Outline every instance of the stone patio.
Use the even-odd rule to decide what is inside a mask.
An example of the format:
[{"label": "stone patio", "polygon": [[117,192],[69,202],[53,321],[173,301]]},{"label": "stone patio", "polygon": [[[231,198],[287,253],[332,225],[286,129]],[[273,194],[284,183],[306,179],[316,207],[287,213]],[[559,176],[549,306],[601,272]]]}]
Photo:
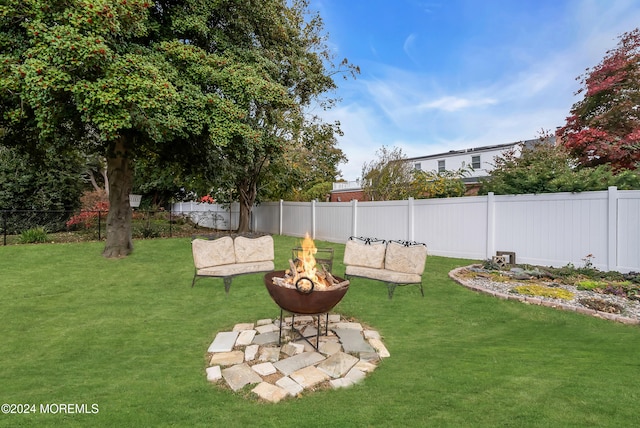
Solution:
[{"label": "stone patio", "polygon": [[309,343],[292,329],[292,317],[283,318],[282,339],[278,345],[280,319],[265,319],[250,323],[236,324],[232,331],[218,332],[208,349],[206,374],[209,381],[237,392],[248,385],[255,386],[250,390],[260,399],[274,403],[288,397],[296,397],[305,392],[325,388],[343,388],[360,382],[375,369],[381,360],[390,356],[377,331],[369,329],[354,321],[344,319],[338,314],[328,314],[328,332],[326,336],[326,315],[320,316],[320,330],[319,343],[316,351],[317,327],[317,316],[296,316],[294,327],[308,339]]}]

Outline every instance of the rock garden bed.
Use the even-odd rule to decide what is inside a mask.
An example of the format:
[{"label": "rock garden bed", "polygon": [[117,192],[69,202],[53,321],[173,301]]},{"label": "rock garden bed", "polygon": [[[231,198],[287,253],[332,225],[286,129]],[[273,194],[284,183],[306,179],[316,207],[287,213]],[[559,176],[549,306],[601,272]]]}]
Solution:
[{"label": "rock garden bed", "polygon": [[501,298],[563,309],[630,324],[640,324],[640,273],[632,272],[627,274],[600,271],[592,267],[587,257],[585,267],[577,268],[571,265],[559,268],[524,265],[514,265],[500,266],[487,260],[482,264],[463,267],[450,272],[450,277],[460,284],[473,290],[490,294]]}]

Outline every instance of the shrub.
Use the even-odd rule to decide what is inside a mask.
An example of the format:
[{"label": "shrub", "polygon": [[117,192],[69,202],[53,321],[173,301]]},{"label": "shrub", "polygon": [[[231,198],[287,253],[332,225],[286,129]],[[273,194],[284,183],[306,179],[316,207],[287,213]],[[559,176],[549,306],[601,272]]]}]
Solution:
[{"label": "shrub", "polygon": [[43,243],[47,241],[47,233],[45,228],[41,227],[36,227],[23,231],[20,236],[19,242],[23,244],[34,243]]},{"label": "shrub", "polygon": [[618,314],[622,312],[623,308],[619,305],[615,303],[609,302],[595,298],[583,298],[579,300],[579,304],[580,303],[588,308],[602,312]]},{"label": "shrub", "polygon": [[105,191],[95,191],[91,192],[87,192],[81,197],[82,211],[68,220],[66,224],[67,228],[72,228],[82,226],[86,229],[92,228],[95,224],[98,217],[98,212],[108,212],[109,206],[108,198]]},{"label": "shrub", "polygon": [[567,300],[571,300],[574,296],[574,294],[567,290],[560,288],[555,288],[534,284],[532,285],[527,285],[515,287],[511,290],[514,292],[525,295],[536,296],[560,299]]},{"label": "shrub", "polygon": [[579,281],[575,284],[578,289],[587,290],[601,289],[607,286],[607,284],[603,282],[599,281],[587,280],[581,280],[583,281]]}]

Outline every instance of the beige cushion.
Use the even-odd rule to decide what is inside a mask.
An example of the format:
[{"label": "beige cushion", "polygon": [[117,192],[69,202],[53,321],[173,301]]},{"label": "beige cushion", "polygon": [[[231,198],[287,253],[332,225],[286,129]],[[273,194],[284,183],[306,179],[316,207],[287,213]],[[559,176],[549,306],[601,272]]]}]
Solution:
[{"label": "beige cushion", "polygon": [[274,242],[272,236],[267,235],[257,238],[248,238],[240,236],[236,237],[234,241],[235,251],[235,258],[237,263],[247,263],[267,261],[274,261]]},{"label": "beige cushion", "polygon": [[387,245],[385,260],[385,269],[391,270],[397,272],[407,273],[421,275],[423,273],[425,266],[427,254],[427,250],[426,246],[422,245],[405,246],[396,242],[389,242]]},{"label": "beige cushion", "polygon": [[266,272],[274,270],[274,261],[260,261],[262,262],[240,263],[223,265],[205,268],[197,270],[197,275],[202,276],[218,276],[222,277],[257,272]]},{"label": "beige cushion", "polygon": [[378,243],[366,244],[352,240],[348,240],[345,246],[344,265],[359,266],[377,269],[382,269],[384,266],[385,250],[385,246],[383,242]]},{"label": "beige cushion", "polygon": [[421,276],[416,274],[396,272],[391,270],[370,268],[358,266],[346,266],[345,275],[367,278],[391,283],[402,284],[421,283]]},{"label": "beige cushion", "polygon": [[233,243],[233,239],[227,236],[213,240],[195,239],[192,242],[192,249],[194,262],[196,269],[200,269],[205,268],[222,265],[232,264],[236,261]]}]

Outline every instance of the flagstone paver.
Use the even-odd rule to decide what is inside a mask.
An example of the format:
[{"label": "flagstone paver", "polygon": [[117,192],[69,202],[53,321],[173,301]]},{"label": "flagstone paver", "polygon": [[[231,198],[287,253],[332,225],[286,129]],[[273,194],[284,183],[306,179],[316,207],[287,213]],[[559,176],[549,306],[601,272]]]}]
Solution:
[{"label": "flagstone paver", "polygon": [[252,391],[264,400],[276,403],[287,396],[288,392],[284,389],[278,386],[271,384],[267,382],[260,382]]},{"label": "flagstone paver", "polygon": [[327,380],[329,380],[329,376],[325,373],[314,366],[311,365],[300,369],[292,373],[290,377],[304,388],[311,388],[318,384]]},{"label": "flagstone paver", "polygon": [[350,353],[371,352],[375,349],[364,339],[361,330],[353,328],[337,328],[333,331],[338,335],[343,346],[344,352]]},{"label": "flagstone paver", "polygon": [[208,352],[228,352],[232,350],[235,344],[239,332],[218,332],[214,340],[208,348]]},{"label": "flagstone paver", "polygon": [[232,390],[237,391],[247,385],[262,382],[262,378],[245,363],[241,363],[222,370],[222,376]]},{"label": "flagstone paver", "polygon": [[292,330],[291,317],[283,318],[282,339],[280,335],[279,319],[264,319],[251,323],[237,323],[231,332],[219,332],[208,350],[207,357],[209,363],[205,370],[208,382],[227,385],[232,391],[238,391],[248,385],[254,385],[251,390],[259,399],[276,404],[286,397],[295,397],[307,390],[323,385],[332,389],[348,387],[363,380],[374,371],[381,359],[389,357],[389,353],[377,331],[363,327],[360,323],[344,319],[338,314],[330,314],[327,318],[321,315],[318,351],[314,348],[316,340],[317,317],[311,316],[295,316],[295,329],[314,334],[305,340]]},{"label": "flagstone paver", "polygon": [[285,377],[279,379],[275,384],[280,387],[286,390],[290,396],[295,396],[302,392],[304,389],[302,386],[289,377],[285,376]]},{"label": "flagstone paver", "polygon": [[246,330],[242,330],[239,334],[235,344],[237,346],[247,346],[251,344],[252,344],[254,338],[257,332],[257,331],[252,329],[248,329]]}]

